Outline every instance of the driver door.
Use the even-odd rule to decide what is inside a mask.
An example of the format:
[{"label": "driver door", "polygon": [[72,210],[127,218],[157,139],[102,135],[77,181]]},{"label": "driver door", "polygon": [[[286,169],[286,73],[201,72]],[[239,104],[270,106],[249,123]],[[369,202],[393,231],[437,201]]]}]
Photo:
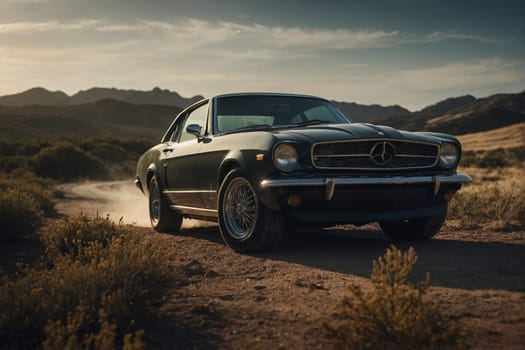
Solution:
[{"label": "driver door", "polygon": [[187,133],[186,127],[191,124],[199,124],[204,131],[206,125],[209,102],[199,106],[194,109],[189,111],[185,116],[181,117],[179,122],[170,142],[168,142],[163,152],[161,163],[164,171],[166,184],[166,194],[172,203],[178,206],[182,206],[198,208],[203,208],[199,176],[195,173],[200,159],[199,153],[201,146],[197,139],[194,135]]}]

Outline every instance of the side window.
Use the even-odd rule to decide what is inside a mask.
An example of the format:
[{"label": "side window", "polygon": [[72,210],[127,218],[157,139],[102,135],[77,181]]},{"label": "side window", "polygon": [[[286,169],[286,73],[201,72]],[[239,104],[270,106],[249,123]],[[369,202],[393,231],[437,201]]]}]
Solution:
[{"label": "side window", "polygon": [[184,119],[185,118],[181,118],[181,120],[176,123],[172,128],[168,141],[171,142],[177,142],[180,126],[182,123]]},{"label": "side window", "polygon": [[[191,112],[179,126],[177,134],[178,134],[179,142],[184,142],[190,140],[194,140],[195,136],[186,132],[186,127],[191,124],[198,124],[202,129],[203,132],[206,127],[206,125],[208,110],[208,103],[206,103]],[[179,127],[182,125],[182,128]]]}]

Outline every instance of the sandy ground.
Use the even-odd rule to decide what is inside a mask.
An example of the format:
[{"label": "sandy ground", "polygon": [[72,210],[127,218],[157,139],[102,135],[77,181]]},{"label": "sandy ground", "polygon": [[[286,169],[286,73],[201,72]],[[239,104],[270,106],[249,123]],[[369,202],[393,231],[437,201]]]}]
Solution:
[{"label": "sandy ground", "polygon": [[[325,230],[310,230],[287,235],[276,252],[260,254],[237,254],[223,244],[215,226],[200,227],[200,222],[189,220],[178,235],[155,234],[148,228],[147,199],[129,182],[71,184],[62,186],[67,196],[58,206],[60,212],[70,215],[81,211],[91,215],[109,215],[113,220],[136,224],[134,230],[157,236],[166,249],[166,256],[174,265],[174,278],[172,291],[158,307],[158,319],[151,321],[146,329],[146,340],[153,348],[212,349],[321,349],[331,345],[319,328],[321,320],[332,318],[337,309],[337,303],[350,283],[368,286],[372,260],[382,255],[391,243],[375,225],[358,228],[346,226]],[[433,240],[397,245],[404,250],[413,245],[419,258],[413,274],[414,281],[421,280],[427,270],[431,275],[430,298],[441,306],[444,313],[457,320],[472,333],[471,344],[474,349],[525,349],[525,232],[496,232],[485,229],[467,230],[448,224]]]}]

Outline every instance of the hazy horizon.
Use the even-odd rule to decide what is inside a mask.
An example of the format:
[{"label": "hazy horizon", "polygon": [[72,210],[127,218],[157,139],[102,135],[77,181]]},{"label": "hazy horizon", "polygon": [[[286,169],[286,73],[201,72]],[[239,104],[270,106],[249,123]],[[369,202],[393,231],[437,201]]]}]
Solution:
[{"label": "hazy horizon", "polygon": [[517,93],[525,89],[525,14],[523,1],[469,1],[405,0],[394,2],[383,0],[355,2],[339,1],[316,2],[295,0],[255,2],[235,0],[216,2],[197,0],[192,2],[159,0],[145,2],[118,0],[105,1],[57,0],[0,0],[0,95],[15,94],[37,86],[70,94],[93,87],[114,87],[120,89],[150,90],[156,86],[174,91],[185,97],[243,91],[272,91],[311,94],[337,100],[363,104],[400,105],[411,110],[418,110],[445,98],[470,94],[480,98],[496,93]]}]

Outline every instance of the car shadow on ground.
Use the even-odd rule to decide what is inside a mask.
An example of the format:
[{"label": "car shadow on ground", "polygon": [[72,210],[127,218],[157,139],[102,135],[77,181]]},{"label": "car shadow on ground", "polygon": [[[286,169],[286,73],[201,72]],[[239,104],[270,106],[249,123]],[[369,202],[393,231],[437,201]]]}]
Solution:
[{"label": "car shadow on ground", "polygon": [[[450,239],[440,239],[439,235],[430,240],[394,243],[399,249],[407,250],[413,246],[419,259],[411,276],[416,280],[423,280],[427,271],[431,274],[431,285],[472,290],[477,289],[496,289],[514,291],[524,291],[525,279],[523,268],[525,261],[525,247],[521,245],[492,242],[466,241]],[[291,238],[284,240],[281,249],[265,254],[266,258],[296,263],[316,268],[366,277],[370,276],[372,269],[372,260],[385,254],[386,249],[393,244],[380,230],[343,230],[317,231],[298,233]]]},{"label": "car shadow on ground", "polygon": [[[440,239],[439,235],[430,240],[419,242],[403,242],[394,244],[400,249],[405,250],[413,246],[419,259],[410,277],[416,281],[424,279],[427,271],[431,274],[431,285],[471,290],[484,289],[504,290],[521,292],[525,290],[525,245],[492,242],[468,241],[449,239]],[[351,230],[343,229],[322,230],[318,229],[300,231],[284,237],[279,247],[271,252],[249,254],[256,257],[288,262],[324,270],[369,278],[371,273],[373,260],[384,255],[387,248],[393,244],[379,229],[356,229]],[[224,244],[216,227],[186,229],[180,234],[220,244]]]}]

